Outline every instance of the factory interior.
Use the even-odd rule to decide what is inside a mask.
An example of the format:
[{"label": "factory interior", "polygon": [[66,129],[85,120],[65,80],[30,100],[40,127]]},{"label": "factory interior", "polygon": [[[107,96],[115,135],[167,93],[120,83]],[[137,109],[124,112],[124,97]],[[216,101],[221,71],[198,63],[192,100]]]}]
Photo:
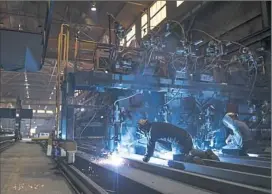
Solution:
[{"label": "factory interior", "polygon": [[58,1],[54,0],[40,1],[12,1],[2,0],[0,4],[0,172],[1,194],[196,194],[267,194],[271,193],[271,1]]}]

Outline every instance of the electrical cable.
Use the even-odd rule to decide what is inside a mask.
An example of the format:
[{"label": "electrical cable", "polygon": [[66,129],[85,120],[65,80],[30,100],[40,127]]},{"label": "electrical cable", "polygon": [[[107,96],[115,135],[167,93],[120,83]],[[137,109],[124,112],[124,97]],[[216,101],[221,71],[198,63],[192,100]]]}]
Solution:
[{"label": "electrical cable", "polygon": [[141,94],[141,92],[138,92],[130,96],[120,99],[116,100],[113,104],[115,106],[117,102],[119,102],[133,97],[139,94]]},{"label": "electrical cable", "polygon": [[192,29],[188,31],[196,31],[204,33],[206,35],[219,43],[222,41],[218,39],[206,32],[202,30],[196,29]]},{"label": "electrical cable", "polygon": [[254,63],[254,67],[255,71],[254,78],[251,89],[249,94],[248,99],[250,98],[253,92],[257,78],[257,74],[258,74],[257,70],[257,66],[255,60]]},{"label": "electrical cable", "polygon": [[147,67],[148,66],[149,66],[151,59],[154,49],[153,47],[150,53],[148,61],[144,68],[142,75],[144,75],[145,71]]},{"label": "electrical cable", "polygon": [[82,134],[89,125],[93,120],[95,117],[97,112],[95,112],[93,116],[89,121],[82,131],[81,130],[80,137],[80,139]]},{"label": "electrical cable", "polygon": [[187,41],[187,39],[184,28],[183,27],[180,22],[179,22],[175,20],[168,20],[168,22],[170,22],[178,24],[178,25],[181,29],[183,36],[184,40]]}]

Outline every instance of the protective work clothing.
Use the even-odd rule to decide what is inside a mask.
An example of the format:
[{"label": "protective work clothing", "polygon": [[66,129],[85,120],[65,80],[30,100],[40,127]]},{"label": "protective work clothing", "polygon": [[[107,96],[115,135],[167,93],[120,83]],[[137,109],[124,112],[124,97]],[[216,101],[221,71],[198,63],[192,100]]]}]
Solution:
[{"label": "protective work clothing", "polygon": [[223,124],[227,127],[233,131],[233,135],[230,135],[226,140],[226,146],[224,146],[222,152],[225,148],[225,150],[235,149],[243,151],[240,153],[242,154],[246,154],[247,150],[250,149],[254,149],[257,147],[256,142],[253,141],[252,135],[250,130],[246,123],[238,120],[238,116],[234,113],[228,113],[224,116],[223,120]]},{"label": "protective work clothing", "polygon": [[192,139],[189,133],[186,131],[180,128],[168,123],[160,122],[154,122],[150,123],[146,120],[141,119],[138,123],[138,126],[140,130],[144,132],[146,136],[148,141],[147,148],[145,156],[143,160],[146,162],[150,161],[149,160],[153,155],[155,149],[155,145],[158,140],[163,140],[168,142],[172,144],[172,150],[174,155],[183,154],[189,154],[193,147]]},{"label": "protective work clothing", "polygon": [[[200,158],[219,160],[217,156],[210,150],[206,152],[199,150],[197,150],[193,149],[192,137],[191,136],[187,131],[171,124],[170,123],[156,122],[149,123],[148,120],[144,120],[142,119],[138,122],[138,126],[140,130],[144,132],[148,140],[147,148],[146,153],[143,159],[144,162],[148,162],[153,155],[155,147],[156,142],[159,140],[163,140],[169,142],[172,146],[172,151],[175,159],[175,154],[176,156],[180,156],[182,157],[177,157],[183,160],[188,160],[188,162],[192,161],[192,160],[194,156],[198,156]],[[190,157],[186,157],[189,156],[190,154]]]}]

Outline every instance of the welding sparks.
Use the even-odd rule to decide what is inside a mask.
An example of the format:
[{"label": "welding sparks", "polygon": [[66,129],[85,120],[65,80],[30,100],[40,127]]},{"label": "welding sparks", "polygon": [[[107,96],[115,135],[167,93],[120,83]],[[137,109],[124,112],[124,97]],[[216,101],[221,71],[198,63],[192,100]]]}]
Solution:
[{"label": "welding sparks", "polygon": [[111,165],[117,167],[118,167],[124,164],[124,159],[117,154],[115,153],[111,154],[107,159],[102,159],[97,163],[102,164],[106,164]]}]

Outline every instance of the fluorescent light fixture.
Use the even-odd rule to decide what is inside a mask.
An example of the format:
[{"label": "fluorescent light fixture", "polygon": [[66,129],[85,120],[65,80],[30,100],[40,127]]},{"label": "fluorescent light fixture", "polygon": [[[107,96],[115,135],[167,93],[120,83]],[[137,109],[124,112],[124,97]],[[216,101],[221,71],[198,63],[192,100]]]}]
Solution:
[{"label": "fluorescent light fixture", "polygon": [[96,7],[95,3],[93,3],[91,9],[91,11],[96,11]]},{"label": "fluorescent light fixture", "polygon": [[49,114],[53,114],[53,111],[51,110],[46,110],[46,113]]},{"label": "fluorescent light fixture", "polygon": [[45,113],[45,110],[37,110],[37,113]]},{"label": "fluorescent light fixture", "polygon": [[19,117],[19,113],[16,113],[16,117]]}]

